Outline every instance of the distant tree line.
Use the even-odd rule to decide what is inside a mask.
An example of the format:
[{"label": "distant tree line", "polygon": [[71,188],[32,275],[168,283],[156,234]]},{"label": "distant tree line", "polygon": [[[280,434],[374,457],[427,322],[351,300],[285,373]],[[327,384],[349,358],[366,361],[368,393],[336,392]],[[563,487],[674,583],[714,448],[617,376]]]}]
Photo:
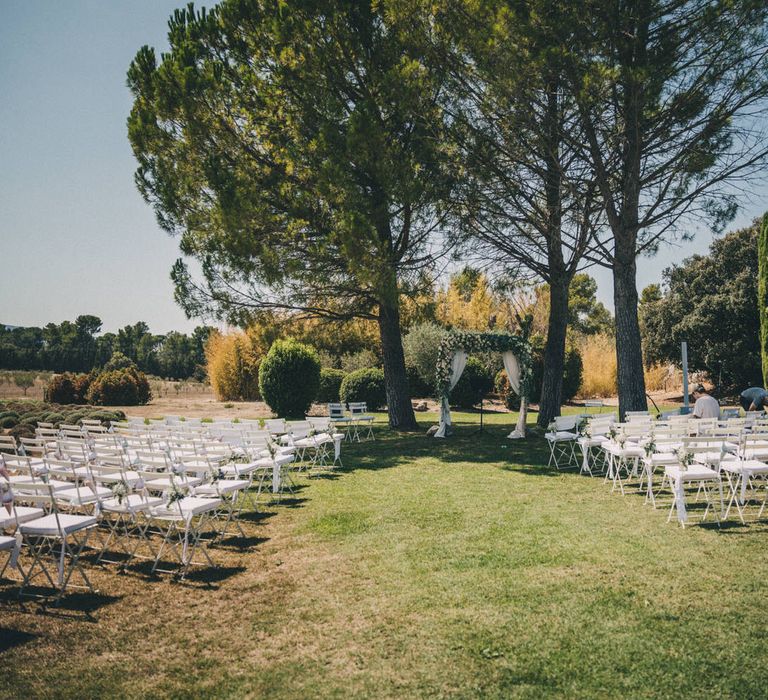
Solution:
[{"label": "distant tree line", "polygon": [[92,315],[80,315],[73,321],[66,320],[58,324],[50,323],[43,327],[8,327],[0,324],[0,369],[47,370],[57,372],[87,372],[105,365],[116,352],[121,352],[138,366],[145,373],[172,379],[205,378],[205,346],[212,329],[205,326],[197,326],[190,335],[173,331],[162,336],[150,333],[148,325],[142,321],[120,328],[117,333],[101,333],[102,320]]}]

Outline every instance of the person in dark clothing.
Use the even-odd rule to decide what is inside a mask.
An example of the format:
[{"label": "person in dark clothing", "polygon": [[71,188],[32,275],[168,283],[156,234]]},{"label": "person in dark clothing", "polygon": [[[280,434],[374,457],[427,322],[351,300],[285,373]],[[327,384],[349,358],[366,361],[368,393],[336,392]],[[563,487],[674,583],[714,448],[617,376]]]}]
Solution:
[{"label": "person in dark clothing", "polygon": [[750,411],[763,410],[765,405],[768,403],[768,391],[761,387],[752,387],[743,391],[740,395],[740,404],[745,411]]}]

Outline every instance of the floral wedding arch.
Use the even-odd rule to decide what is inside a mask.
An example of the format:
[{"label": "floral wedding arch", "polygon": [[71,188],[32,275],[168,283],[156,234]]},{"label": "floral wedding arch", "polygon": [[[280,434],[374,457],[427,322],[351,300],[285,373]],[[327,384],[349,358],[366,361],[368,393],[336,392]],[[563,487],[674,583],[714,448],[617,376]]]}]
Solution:
[{"label": "floral wedding arch", "polygon": [[507,436],[512,439],[525,438],[528,386],[530,375],[530,345],[526,337],[497,332],[483,332],[451,331],[440,343],[436,368],[438,395],[440,402],[440,423],[435,437],[443,438],[451,434],[451,420],[449,398],[450,391],[454,388],[464,370],[470,352],[501,352],[504,365],[513,391],[521,397],[520,415],[515,430]]}]

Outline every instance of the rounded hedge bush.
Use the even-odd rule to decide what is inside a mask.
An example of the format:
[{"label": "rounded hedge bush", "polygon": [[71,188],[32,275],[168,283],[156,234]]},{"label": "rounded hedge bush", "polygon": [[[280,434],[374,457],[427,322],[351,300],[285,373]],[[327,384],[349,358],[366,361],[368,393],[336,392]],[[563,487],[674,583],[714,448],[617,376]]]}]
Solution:
[{"label": "rounded hedge bush", "polygon": [[365,402],[369,411],[381,410],[386,404],[386,390],[383,370],[375,368],[357,370],[348,374],[342,382],[340,390],[341,401],[345,403],[354,402]]},{"label": "rounded hedge bush", "polygon": [[343,370],[330,368],[321,368],[318,394],[316,399],[318,403],[337,403],[340,399],[340,390],[342,382],[346,375]]},{"label": "rounded hedge bush", "polygon": [[481,399],[493,389],[493,376],[485,366],[476,358],[470,357],[458,382],[451,392],[449,399],[451,404],[460,408],[469,409],[480,403]]},{"label": "rounded hedge bush", "polygon": [[259,369],[259,388],[262,397],[276,415],[289,419],[300,419],[305,416],[318,393],[320,382],[320,360],[315,350],[310,346],[289,339],[275,341],[261,363]]},{"label": "rounded hedge bush", "polygon": [[[128,368],[102,372],[91,382],[88,394],[89,403],[108,406],[121,405],[137,405],[146,404],[151,397],[151,393],[148,381],[144,373],[130,367]],[[83,418],[86,414],[78,416],[77,420]]]},{"label": "rounded hedge bush", "polygon": [[76,394],[75,385],[75,376],[69,373],[65,373],[58,375],[53,375],[47,385],[45,394],[47,399],[53,403],[68,404],[75,403]]},{"label": "rounded hedge bush", "polygon": [[18,416],[8,415],[0,419],[0,429],[9,429],[14,427],[19,424],[19,420]]}]

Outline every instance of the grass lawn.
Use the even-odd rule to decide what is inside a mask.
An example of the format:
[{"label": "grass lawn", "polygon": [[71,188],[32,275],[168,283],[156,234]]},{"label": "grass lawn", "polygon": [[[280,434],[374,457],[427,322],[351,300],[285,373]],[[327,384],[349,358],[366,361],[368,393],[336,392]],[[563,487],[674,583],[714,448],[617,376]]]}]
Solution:
[{"label": "grass lawn", "polygon": [[[1,697],[189,696],[200,697],[637,697],[765,697],[768,676],[768,641],[766,524],[723,528],[666,524],[666,509],[652,510],[638,494],[611,495],[601,479],[546,471],[546,449],[540,436],[514,442],[502,438],[513,426],[510,415],[489,415],[490,433],[472,436],[476,415],[453,415],[457,435],[444,441],[377,430],[377,441],[351,446],[344,451],[345,469],[327,477],[300,480],[295,499],[248,516],[246,550],[223,546],[213,551],[222,568],[181,584],[148,578],[142,566],[123,575],[89,566],[101,594],[95,598],[71,598],[60,613],[39,614],[34,603],[21,609],[5,584],[0,623]],[[435,416],[420,416],[425,429]]]}]

